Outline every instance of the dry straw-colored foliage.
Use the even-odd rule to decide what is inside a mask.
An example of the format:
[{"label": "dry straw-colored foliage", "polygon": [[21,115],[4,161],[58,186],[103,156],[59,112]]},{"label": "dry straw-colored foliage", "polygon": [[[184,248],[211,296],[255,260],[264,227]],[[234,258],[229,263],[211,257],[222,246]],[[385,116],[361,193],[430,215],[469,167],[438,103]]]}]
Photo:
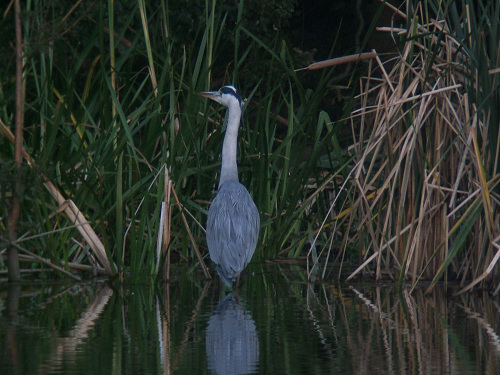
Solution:
[{"label": "dry straw-colored foliage", "polygon": [[357,199],[350,208],[350,214],[343,218],[348,227],[344,241],[344,250],[349,242],[348,236],[357,231],[365,258],[364,263],[350,275],[349,279],[363,271],[375,272],[377,278],[390,277],[401,281],[410,281],[414,286],[420,280],[431,280],[429,291],[438,281],[459,280],[462,286],[461,293],[480,283],[498,280],[500,249],[499,217],[497,211],[498,197],[493,193],[499,182],[499,175],[487,177],[487,166],[494,161],[488,152],[488,127],[499,125],[489,123],[489,115],[470,100],[466,88],[473,81],[466,56],[443,22],[434,21],[422,26],[414,21],[409,29],[390,29],[394,39],[405,33],[407,40],[397,57],[384,63],[377,58],[377,63],[370,64],[369,74],[362,78],[360,99],[363,106],[354,112],[351,119],[357,157],[351,177]]}]

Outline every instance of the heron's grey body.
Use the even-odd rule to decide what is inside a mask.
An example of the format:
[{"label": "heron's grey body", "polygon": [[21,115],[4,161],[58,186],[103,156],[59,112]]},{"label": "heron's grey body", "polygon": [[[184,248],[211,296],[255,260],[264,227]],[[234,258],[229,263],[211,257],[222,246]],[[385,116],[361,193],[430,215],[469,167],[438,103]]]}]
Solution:
[{"label": "heron's grey body", "polygon": [[237,181],[230,181],[223,184],[220,188],[210,207],[209,211],[206,231],[207,241],[211,259],[215,266],[221,278],[230,287],[236,278],[251,260],[257,243],[260,221],[256,206],[245,187]]},{"label": "heron's grey body", "polygon": [[208,247],[211,259],[224,283],[231,287],[237,277],[250,261],[255,250],[259,234],[260,220],[259,214],[256,206],[246,188],[238,181],[237,164],[236,158],[237,154],[237,138],[241,115],[241,97],[236,89],[232,86],[225,86],[216,92],[206,92],[200,94],[228,107],[228,118],[222,153],[222,166],[218,192],[209,209],[206,233]]}]

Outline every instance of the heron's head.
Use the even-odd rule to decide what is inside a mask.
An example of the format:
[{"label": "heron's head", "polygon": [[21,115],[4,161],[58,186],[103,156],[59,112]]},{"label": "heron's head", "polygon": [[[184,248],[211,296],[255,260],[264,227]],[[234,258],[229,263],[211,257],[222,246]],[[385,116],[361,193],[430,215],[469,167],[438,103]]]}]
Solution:
[{"label": "heron's head", "polygon": [[241,109],[242,102],[242,98],[240,93],[234,86],[228,85],[229,86],[224,86],[217,91],[202,92],[198,95],[209,98],[229,108],[232,104],[237,104]]}]

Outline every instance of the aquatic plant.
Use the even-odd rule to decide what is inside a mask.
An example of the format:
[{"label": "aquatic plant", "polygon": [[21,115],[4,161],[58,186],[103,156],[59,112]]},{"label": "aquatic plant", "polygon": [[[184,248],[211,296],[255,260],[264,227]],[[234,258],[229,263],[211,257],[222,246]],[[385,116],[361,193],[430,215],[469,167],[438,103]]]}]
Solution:
[{"label": "aquatic plant", "polygon": [[[495,1],[406,1],[403,12],[382,1],[378,14],[389,8],[403,23],[379,30],[393,38],[396,54],[373,53],[369,59],[344,71],[328,62],[316,70],[300,70],[312,56],[297,50],[278,32],[261,35],[245,16],[246,2],[231,10],[214,1],[203,1],[203,11],[175,18],[167,1],[153,5],[143,2],[62,2],[37,0],[22,8],[23,42],[24,164],[17,170],[14,162],[15,64],[10,43],[0,43],[0,53],[6,63],[0,67],[0,147],[1,263],[9,246],[22,254],[23,268],[29,272],[50,269],[108,274],[140,280],[175,277],[177,272],[210,274],[204,264],[207,254],[204,236],[207,209],[216,187],[224,119],[220,111],[199,98],[197,93],[227,83],[237,85],[246,97],[240,141],[240,177],[255,199],[262,221],[261,236],[254,260],[307,261],[309,279],[353,277],[362,273],[405,282],[459,280],[465,289],[493,286],[498,294],[498,230],[499,88],[498,79],[500,6]],[[9,213],[16,198],[20,201],[20,217],[15,240],[7,236]],[[14,35],[12,13],[6,8],[2,35]],[[366,28],[366,41],[357,40],[355,53],[362,52],[376,19]],[[290,13],[288,8],[276,11],[284,25]],[[21,190],[14,189],[12,183],[21,174]],[[180,35],[182,22],[188,22],[187,35]],[[332,264],[342,264],[338,274]]]}]

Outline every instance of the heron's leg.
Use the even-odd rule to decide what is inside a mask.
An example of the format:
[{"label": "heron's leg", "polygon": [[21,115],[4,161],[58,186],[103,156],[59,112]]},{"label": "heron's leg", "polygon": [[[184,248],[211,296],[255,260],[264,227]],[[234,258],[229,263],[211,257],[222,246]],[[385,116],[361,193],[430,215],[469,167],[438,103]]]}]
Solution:
[{"label": "heron's leg", "polygon": [[239,289],[240,279],[241,275],[240,273],[237,277],[236,282],[236,289]]},{"label": "heron's leg", "polygon": [[227,286],[221,279],[219,286],[220,284],[219,290],[221,298],[221,299],[225,297],[227,294],[232,293],[235,289],[235,288]]}]

